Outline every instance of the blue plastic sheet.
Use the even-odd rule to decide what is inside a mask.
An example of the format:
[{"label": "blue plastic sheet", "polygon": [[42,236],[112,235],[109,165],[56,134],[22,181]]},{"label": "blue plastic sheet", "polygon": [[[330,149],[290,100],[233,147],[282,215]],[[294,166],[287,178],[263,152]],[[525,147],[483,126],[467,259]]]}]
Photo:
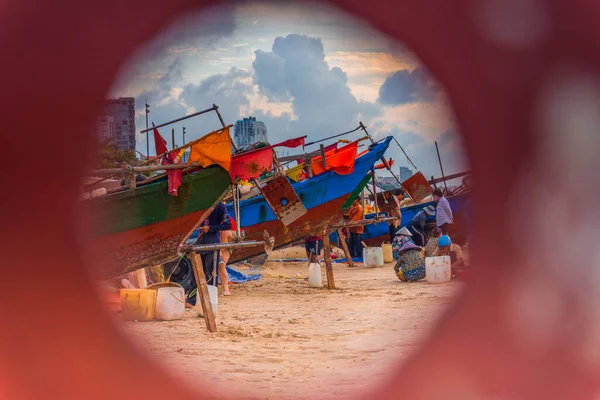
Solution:
[{"label": "blue plastic sheet", "polygon": [[244,274],[229,267],[227,267],[227,270],[229,278],[229,282],[234,283],[243,283],[251,281],[258,280],[262,278],[262,274],[258,274],[248,275]]},{"label": "blue plastic sheet", "polygon": [[[343,259],[338,259],[332,260],[334,264],[335,263],[347,263],[347,259],[345,258],[341,258]],[[363,263],[363,258],[361,257],[354,257],[356,258],[352,258],[352,261],[356,263]]]}]

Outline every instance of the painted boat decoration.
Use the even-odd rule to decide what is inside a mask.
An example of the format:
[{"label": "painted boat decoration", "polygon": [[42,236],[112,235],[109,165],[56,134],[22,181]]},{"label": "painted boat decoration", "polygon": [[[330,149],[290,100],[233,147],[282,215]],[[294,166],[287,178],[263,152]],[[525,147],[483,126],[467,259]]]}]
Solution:
[{"label": "painted boat decoration", "polygon": [[[240,224],[245,233],[246,240],[262,240],[263,231],[266,229],[270,236],[275,238],[275,248],[283,246],[311,235],[318,235],[327,226],[340,220],[343,214],[343,210],[348,208],[355,197],[359,195],[370,178],[367,174],[377,161],[381,160],[393,137],[388,137],[383,140],[371,146],[369,151],[356,159],[353,173],[346,175],[340,175],[333,172],[326,172],[303,181],[293,183],[292,187],[302,202],[307,211],[303,216],[286,226],[277,217],[263,196],[254,197],[240,202]],[[234,250],[230,263],[244,260],[261,253],[261,248],[246,248]],[[228,212],[231,216],[235,215],[232,204],[228,204]],[[193,243],[197,237],[197,231],[189,238],[188,243]]]},{"label": "painted boat decoration", "polygon": [[[453,239],[460,244],[466,242],[467,232],[465,210],[465,204],[469,197],[469,193],[448,197],[448,200],[453,211],[455,223],[453,235]],[[379,246],[386,241],[390,242],[388,222],[380,222],[372,225],[366,225],[363,235],[363,241],[370,246]],[[433,205],[435,208],[436,202],[427,202],[401,208],[402,218],[402,222],[401,226],[406,226],[418,212],[428,205]],[[427,228],[432,229],[435,227],[435,216],[430,216],[427,220]],[[330,240],[332,244],[338,243],[338,234],[335,232],[330,235]],[[375,213],[365,215],[365,219],[371,219],[375,218]]]},{"label": "painted boat decoration", "polygon": [[91,199],[83,202],[84,212],[93,228],[90,236],[84,242],[86,251],[93,265],[93,273],[100,278],[111,278],[144,267],[159,265],[168,261],[177,255],[177,250],[181,241],[202,215],[229,187],[231,183],[228,171],[216,165],[195,171],[184,172],[178,196],[169,195],[167,178],[141,185],[134,190],[127,190]]}]

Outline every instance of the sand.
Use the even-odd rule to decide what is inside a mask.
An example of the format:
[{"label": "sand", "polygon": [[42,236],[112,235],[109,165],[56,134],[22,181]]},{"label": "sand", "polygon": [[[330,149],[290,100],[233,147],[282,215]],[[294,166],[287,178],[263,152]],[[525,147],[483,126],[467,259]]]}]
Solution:
[{"label": "sand", "polygon": [[210,378],[209,386],[229,390],[237,398],[254,399],[306,397],[315,395],[329,397],[346,396],[388,377],[390,371],[411,353],[434,327],[436,320],[463,286],[461,282],[454,281],[448,284],[432,285],[425,282],[405,283],[398,281],[393,272],[393,263],[381,268],[348,267],[344,264],[335,264],[334,268],[337,290],[309,288],[306,279],[306,263],[269,263],[265,265],[263,280],[232,286],[232,297],[219,296],[218,333],[210,334],[192,309],[187,309],[185,320],[178,321],[124,322],[125,329],[134,336],[136,342],[184,384],[193,388]]}]

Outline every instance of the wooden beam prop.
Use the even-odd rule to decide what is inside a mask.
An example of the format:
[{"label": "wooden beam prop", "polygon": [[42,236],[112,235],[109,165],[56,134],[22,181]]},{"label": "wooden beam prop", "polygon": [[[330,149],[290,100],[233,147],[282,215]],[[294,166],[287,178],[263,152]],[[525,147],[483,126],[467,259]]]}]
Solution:
[{"label": "wooden beam prop", "polygon": [[339,239],[340,239],[341,245],[345,255],[348,262],[348,266],[352,268],[355,266],[350,253],[348,246],[346,242],[346,238],[341,228],[340,227],[337,231]]},{"label": "wooden beam prop", "polygon": [[192,257],[188,257],[191,261],[197,285],[197,289],[202,306],[204,318],[207,328],[211,332],[217,332],[217,327],[207,287],[206,277],[203,270],[202,260],[199,254],[193,252]]},{"label": "wooden beam prop", "polygon": [[387,217],[389,218],[371,219],[365,219],[357,221],[353,221],[334,225],[329,227],[330,229],[347,228],[345,227],[363,226],[370,225],[379,223],[380,222],[384,222],[396,220],[399,219],[396,217]]},{"label": "wooden beam prop", "polygon": [[334,276],[331,255],[331,247],[329,237],[326,231],[323,237],[323,246],[324,258],[326,270],[327,277],[328,289],[335,289]]}]

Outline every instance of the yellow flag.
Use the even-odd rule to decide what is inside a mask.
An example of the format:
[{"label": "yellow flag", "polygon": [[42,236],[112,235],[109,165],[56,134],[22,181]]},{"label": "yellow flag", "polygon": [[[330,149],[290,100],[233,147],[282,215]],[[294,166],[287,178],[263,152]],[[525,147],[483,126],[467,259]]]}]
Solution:
[{"label": "yellow flag", "polygon": [[299,180],[300,176],[302,173],[305,166],[304,162],[301,164],[296,166],[288,169],[286,172],[286,174],[292,181],[296,182]]},{"label": "yellow flag", "polygon": [[228,127],[222,130],[210,133],[196,141],[190,147],[190,155],[187,164],[198,163],[204,167],[215,164],[219,165],[229,172],[231,165],[231,140]]}]

